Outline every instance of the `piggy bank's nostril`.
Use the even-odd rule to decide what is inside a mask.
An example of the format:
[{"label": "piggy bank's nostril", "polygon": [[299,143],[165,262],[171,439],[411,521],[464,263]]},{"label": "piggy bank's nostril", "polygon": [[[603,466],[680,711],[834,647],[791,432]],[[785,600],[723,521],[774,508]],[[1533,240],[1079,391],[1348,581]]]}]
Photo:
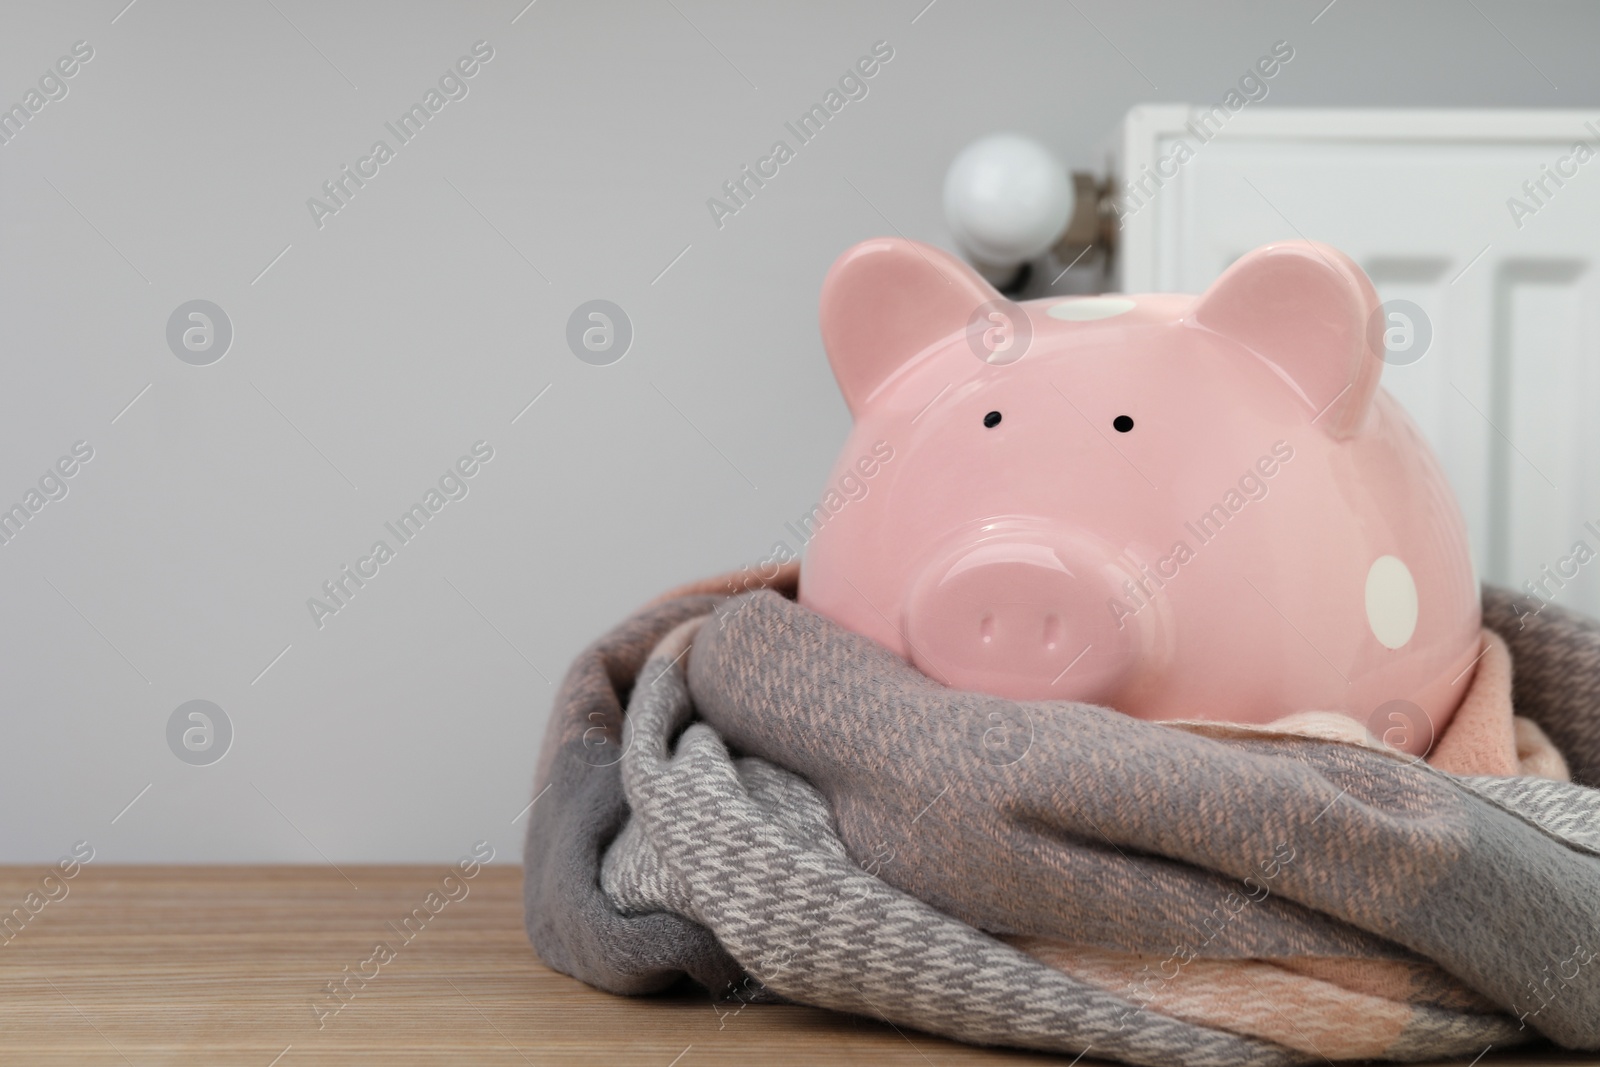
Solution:
[{"label": "piggy bank's nostril", "polygon": [[1062,629],[1059,617],[1052,613],[1045,616],[1043,631],[1044,646],[1047,651],[1054,651],[1060,642]]},{"label": "piggy bank's nostril", "polygon": [[992,643],[994,635],[995,623],[993,613],[986,613],[980,618],[979,629],[980,639],[986,645]]}]

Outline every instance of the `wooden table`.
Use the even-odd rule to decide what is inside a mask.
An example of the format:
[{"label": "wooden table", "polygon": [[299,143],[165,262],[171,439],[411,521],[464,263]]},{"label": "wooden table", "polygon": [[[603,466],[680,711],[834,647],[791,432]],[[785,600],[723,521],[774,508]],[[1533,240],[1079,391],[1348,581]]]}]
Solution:
[{"label": "wooden table", "polygon": [[[99,1065],[273,1065],[470,1063],[477,1065],[603,1064],[607,1067],[702,1067],[708,1065],[1067,1063],[1065,1058],[975,1049],[871,1020],[800,1007],[756,1005],[722,1015],[706,996],[622,998],[600,993],[542,966],[524,938],[518,869],[487,867],[469,884],[469,896],[446,905],[406,943],[388,927],[420,905],[446,872],[439,867],[119,867],[91,864],[69,883],[69,895],[45,905],[0,947],[0,1063]],[[8,911],[39,885],[44,869],[0,868],[0,910]],[[327,983],[344,977],[346,969],[377,974],[345,1003],[323,994]],[[1595,1056],[1544,1058],[1490,1053],[1481,1066],[1543,1063],[1600,1064]],[[392,960],[363,967],[380,938],[400,945]]]}]

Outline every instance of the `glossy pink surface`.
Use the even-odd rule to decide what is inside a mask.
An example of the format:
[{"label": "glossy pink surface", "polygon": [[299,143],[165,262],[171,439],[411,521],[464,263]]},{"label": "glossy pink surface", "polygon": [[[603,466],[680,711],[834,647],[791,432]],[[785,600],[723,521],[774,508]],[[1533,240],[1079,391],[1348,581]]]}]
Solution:
[{"label": "glossy pink surface", "polygon": [[[1383,365],[1377,295],[1361,269],[1335,249],[1300,241],[1266,246],[1240,259],[1201,297],[1167,294],[1048,299],[1008,305],[964,263],[930,246],[879,238],[849,249],[827,275],[820,308],[824,346],[856,423],[814,517],[799,593],[802,603],[886,645],[944,684],[1018,699],[1093,701],[1141,718],[1268,722],[1297,711],[1338,710],[1367,723],[1390,700],[1412,701],[1439,731],[1465,693],[1480,646],[1479,602],[1462,517],[1437,461],[1406,414],[1377,384]],[[1432,741],[1425,726],[1389,739],[1415,753]]]}]

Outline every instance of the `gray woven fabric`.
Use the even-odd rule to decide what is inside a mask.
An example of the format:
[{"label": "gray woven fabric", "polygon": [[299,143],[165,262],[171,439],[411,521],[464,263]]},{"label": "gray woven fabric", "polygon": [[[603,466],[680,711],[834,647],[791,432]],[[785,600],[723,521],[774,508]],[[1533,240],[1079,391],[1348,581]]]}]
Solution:
[{"label": "gray woven fabric", "polygon": [[661,991],[689,977],[713,989],[731,988],[743,978],[743,971],[704,927],[680,915],[664,911],[626,916],[600,890],[598,875],[603,854],[628,818],[620,777],[623,704],[651,649],[673,626],[711,610],[719,597],[683,597],[641,612],[593,644],[572,665],[557,695],[557,708],[547,728],[524,850],[524,897],[526,929],[531,942],[547,965],[613,993],[634,994]]},{"label": "gray woven fabric", "polygon": [[1600,856],[1600,818],[1591,802],[1593,791],[1575,796],[1573,784],[1536,778],[1471,776],[1457,779],[1459,785],[1496,804],[1570,847]]},{"label": "gray woven fabric", "polygon": [[[529,935],[546,962],[603,988],[637,993],[689,975],[724,997],[745,969],[762,981],[737,985],[740,1001],[779,994],[970,1040],[1091,1054],[1139,1063],[1302,1062],[1302,1053],[1169,1017],[1049,968],[989,935],[1032,934],[1155,956],[1192,944],[1208,959],[1431,960],[1507,1014],[1476,1015],[1436,1005],[1419,989],[1411,1022],[1383,1054],[1395,1060],[1471,1054],[1541,1033],[1571,1048],[1600,1048],[1600,961],[1569,976],[1575,946],[1600,942],[1600,861],[1592,854],[1600,812],[1595,791],[1522,779],[1459,779],[1370,750],[1305,740],[1209,740],[1088,706],[1014,703],[943,689],[880,648],[769,592],[722,604],[721,618],[701,626],[692,651],[642,660],[668,629],[719,602],[705,595],[667,603],[632,620],[573,666],[550,726],[527,850]],[[1600,672],[1600,640],[1588,620],[1571,620],[1557,636],[1515,650],[1519,706],[1565,746],[1574,768],[1597,767],[1596,703],[1567,695],[1550,662],[1560,662],[1593,691]],[[1219,902],[1286,845],[1298,857],[1271,882],[1271,892],[1206,937]],[[630,699],[627,738],[620,732],[622,701]]]},{"label": "gray woven fabric", "polygon": [[[611,851],[603,884],[612,898],[651,911],[668,902],[708,926],[764,986],[795,1000],[882,1018],[973,1042],[1095,1054],[1137,1064],[1171,1064],[1175,1049],[1194,1067],[1291,1064],[1304,1059],[1275,1046],[1150,1015],[1137,1027],[1122,1022],[1133,1007],[1128,1001],[1081,984],[864,873],[832,832],[826,801],[799,778],[757,760],[732,761],[716,734],[704,725],[689,726],[670,755],[668,741],[693,713],[681,666],[671,664],[691,636],[686,629],[667,642],[645,670],[652,682],[637,689],[628,710],[634,736],[622,767],[634,820]],[[673,881],[660,900],[641,890]]]}]

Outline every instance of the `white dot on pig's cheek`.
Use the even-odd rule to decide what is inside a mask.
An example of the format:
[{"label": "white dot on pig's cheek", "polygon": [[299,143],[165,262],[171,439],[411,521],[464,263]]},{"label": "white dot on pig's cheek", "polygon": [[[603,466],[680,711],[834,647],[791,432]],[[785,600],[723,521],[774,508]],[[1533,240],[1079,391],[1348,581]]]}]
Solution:
[{"label": "white dot on pig's cheek", "polygon": [[1379,642],[1389,649],[1398,649],[1408,643],[1415,631],[1419,610],[1417,588],[1409,568],[1397,557],[1386,555],[1378,558],[1370,567],[1365,584],[1365,607],[1370,628]]}]

